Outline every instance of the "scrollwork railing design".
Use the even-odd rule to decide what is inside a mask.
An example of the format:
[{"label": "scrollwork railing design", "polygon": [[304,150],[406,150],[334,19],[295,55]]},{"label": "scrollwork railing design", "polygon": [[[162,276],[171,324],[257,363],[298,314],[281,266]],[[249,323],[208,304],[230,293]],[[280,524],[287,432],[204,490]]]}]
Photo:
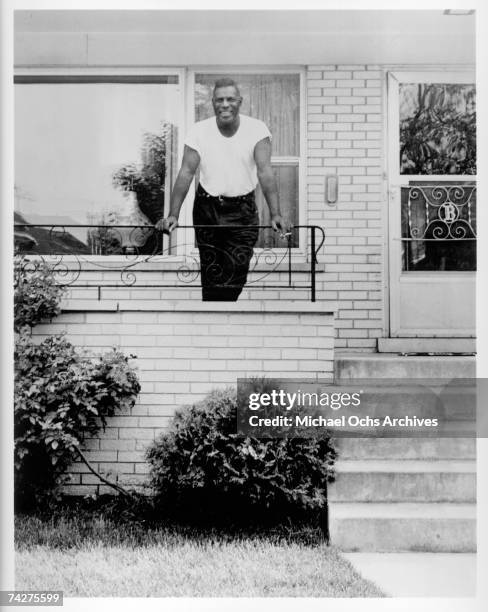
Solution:
[{"label": "scrollwork railing design", "polygon": [[[16,252],[38,257],[50,265],[59,284],[72,287],[97,287],[100,300],[101,289],[121,287],[172,288],[187,286],[198,287],[201,273],[199,257],[194,242],[176,243],[177,230],[184,230],[190,227],[219,231],[240,228],[244,226],[179,226],[170,237],[151,226],[122,225],[118,226],[72,225],[33,225],[25,224],[14,224]],[[325,241],[324,230],[318,226],[294,226],[293,232],[304,231],[308,232],[307,281],[298,280],[297,270],[292,257],[293,233],[280,238],[277,248],[256,249],[251,261],[246,287],[263,288],[309,289],[311,302],[316,300],[316,280],[318,255]],[[225,252],[227,278],[232,278],[234,268],[238,265],[243,254],[237,251]],[[286,278],[286,282],[269,282],[273,274],[283,274]],[[217,267],[222,264],[215,263],[213,277],[218,278],[221,271]],[[228,280],[221,286],[232,287]],[[259,230],[271,226],[258,226]],[[104,273],[104,278],[100,279],[100,272]],[[82,233],[83,239],[77,237]]]}]

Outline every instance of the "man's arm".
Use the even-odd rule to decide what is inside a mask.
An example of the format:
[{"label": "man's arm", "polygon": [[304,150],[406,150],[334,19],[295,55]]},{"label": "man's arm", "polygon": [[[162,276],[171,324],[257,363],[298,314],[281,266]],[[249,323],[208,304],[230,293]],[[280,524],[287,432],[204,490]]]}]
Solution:
[{"label": "man's arm", "polygon": [[277,183],[273,171],[271,164],[271,140],[267,137],[258,142],[255,146],[254,153],[254,158],[256,163],[258,179],[269,209],[271,217],[271,224],[274,230],[284,232],[288,231],[288,225],[282,217],[279,206]]},{"label": "man's arm", "polygon": [[165,230],[169,232],[176,228],[181,207],[200,163],[200,157],[197,151],[186,145],[185,144],[182,163],[170,198],[170,209],[168,217],[164,219],[160,219],[156,224],[156,228],[160,230]]}]

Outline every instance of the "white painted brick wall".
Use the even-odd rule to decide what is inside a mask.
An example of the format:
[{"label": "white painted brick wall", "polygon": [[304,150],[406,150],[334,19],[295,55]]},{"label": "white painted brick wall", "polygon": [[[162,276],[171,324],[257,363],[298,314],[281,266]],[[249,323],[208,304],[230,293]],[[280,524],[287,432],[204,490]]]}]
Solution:
[{"label": "white painted brick wall", "polygon": [[[334,350],[334,314],[323,310],[322,304],[290,304],[272,307],[264,303],[241,305],[174,302],[169,310],[141,311],[142,302],[131,302],[132,311],[117,309],[111,303],[109,312],[65,312],[55,319],[55,323],[36,326],[32,332],[37,340],[58,331],[66,331],[74,345],[102,352],[114,346],[138,357],[131,362],[137,369],[142,388],[136,404],[129,413],[109,418],[106,430],[98,436],[85,441],[86,456],[96,469],[126,485],[143,486],[148,468],[144,460],[144,450],[150,442],[169,427],[174,412],[178,407],[199,400],[212,389],[236,384],[236,379],[243,376],[294,377],[298,375],[308,379],[332,378]],[[75,495],[109,492],[81,463],[75,463],[70,471],[71,482],[65,486],[65,493]],[[370,329],[356,329],[362,338],[367,338]],[[78,301],[72,300],[65,306],[76,310]]]},{"label": "white painted brick wall", "polygon": [[[323,226],[327,234],[325,262],[326,272],[323,278],[323,289],[328,298],[338,300],[338,316],[336,322],[336,347],[361,350],[375,350],[377,338],[383,335],[384,318],[383,305],[383,222],[384,211],[382,175],[383,167],[383,150],[382,115],[385,111],[382,95],[382,74],[378,66],[331,65],[327,66],[309,66],[307,73],[307,143],[307,202],[309,213],[308,222]],[[337,174],[339,178],[339,198],[336,206],[330,207],[325,202],[325,186],[324,177],[328,174]]]}]

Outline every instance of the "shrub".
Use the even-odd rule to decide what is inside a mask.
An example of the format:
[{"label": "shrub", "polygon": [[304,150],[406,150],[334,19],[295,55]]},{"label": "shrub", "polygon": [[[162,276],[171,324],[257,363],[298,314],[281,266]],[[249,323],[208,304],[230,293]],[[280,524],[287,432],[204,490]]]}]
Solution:
[{"label": "shrub", "polygon": [[17,332],[26,326],[32,327],[46,319],[51,319],[60,313],[59,302],[67,288],[56,284],[53,272],[49,266],[40,260],[31,261],[22,256],[16,256],[14,262],[14,328]]},{"label": "shrub", "polygon": [[223,518],[240,520],[245,515],[259,517],[283,515],[302,515],[320,510],[326,504],[327,482],[333,480],[333,465],[336,453],[327,434],[317,438],[261,439],[236,435],[237,398],[235,390],[230,388],[213,392],[199,403],[176,413],[172,429],[158,438],[147,450],[147,459],[151,466],[151,484],[155,493],[155,502],[162,512],[195,519],[198,513],[204,518]]},{"label": "shrub", "polygon": [[128,358],[116,350],[98,357],[80,354],[63,336],[50,337],[36,345],[25,332],[18,337],[15,352],[15,392],[14,411],[16,487],[17,505],[25,507],[36,504],[54,492],[63,479],[63,473],[76,455],[76,450],[87,435],[95,435],[101,427],[105,427],[107,417],[113,416],[117,411],[130,408],[134,403],[140,388],[136,375],[128,363]]},{"label": "shrub", "polygon": [[79,352],[62,336],[53,336],[35,344],[30,335],[30,329],[46,318],[52,318],[60,313],[60,301],[65,289],[56,285],[54,274],[48,265],[40,261],[17,256],[14,269],[15,307],[14,327],[17,332],[15,347],[14,417],[16,506],[25,509],[37,506],[56,495],[58,485],[63,482],[65,470],[76,456],[85,436],[93,436],[106,425],[106,419],[120,410],[130,408],[134,403],[140,388],[136,375],[123,354],[116,350],[98,357]]}]

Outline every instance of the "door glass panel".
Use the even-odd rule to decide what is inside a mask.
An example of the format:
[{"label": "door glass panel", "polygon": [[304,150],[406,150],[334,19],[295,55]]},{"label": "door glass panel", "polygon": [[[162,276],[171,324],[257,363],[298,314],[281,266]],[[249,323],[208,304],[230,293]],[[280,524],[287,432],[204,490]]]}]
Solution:
[{"label": "door glass panel", "polygon": [[455,184],[446,182],[415,182],[401,189],[402,225],[402,258],[404,271],[476,271],[476,233],[477,229],[476,210],[476,187],[474,183]]},{"label": "door glass panel", "polygon": [[405,175],[445,175],[449,174],[464,175],[476,175],[476,97],[475,86],[466,84],[424,83],[401,83],[399,91],[400,117],[400,174]]},{"label": "door glass panel", "polygon": [[[17,83],[15,92],[15,223],[27,223],[20,234],[31,236],[35,241],[25,241],[31,253],[55,254],[70,253],[77,254],[154,253],[157,234],[151,230],[153,223],[163,215],[176,171],[177,125],[181,100],[177,77],[161,78],[156,82],[110,82],[62,81]],[[115,229],[121,225],[147,225],[149,230]],[[115,227],[103,230],[72,225],[109,225]],[[28,224],[43,224],[63,227],[33,228]]]}]

